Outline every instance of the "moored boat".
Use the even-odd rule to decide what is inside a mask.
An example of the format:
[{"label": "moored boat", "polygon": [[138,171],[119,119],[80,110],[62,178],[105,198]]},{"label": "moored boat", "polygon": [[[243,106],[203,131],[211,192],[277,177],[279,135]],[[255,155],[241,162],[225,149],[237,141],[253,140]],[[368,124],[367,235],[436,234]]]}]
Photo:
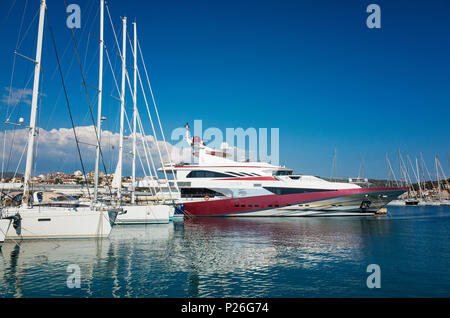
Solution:
[{"label": "moored boat", "polygon": [[[169,173],[174,170],[180,191],[180,197],[178,201],[186,216],[333,216],[372,215],[402,194],[409,190],[405,187],[391,188],[364,188],[354,183],[332,182],[314,176],[294,174],[292,169],[263,162],[235,161],[229,158],[224,150],[219,151],[210,148],[198,137],[190,138],[188,129],[186,125],[186,141],[192,146],[194,156],[198,157],[198,164],[183,164],[173,165],[167,164],[160,169]],[[154,180],[144,180],[142,186],[151,184]]]},{"label": "moored boat", "polygon": [[[15,196],[9,195],[9,203],[5,203],[1,210],[3,218],[15,218],[13,227],[9,226],[5,239],[44,239],[67,238],[103,238],[109,236],[116,217],[122,209],[105,205],[97,200],[97,188],[98,178],[95,178],[95,200],[88,205],[83,204],[72,198],[61,194],[51,194],[31,192],[31,175],[35,153],[35,141],[38,129],[36,122],[39,93],[39,84],[41,68],[41,60],[44,26],[46,11],[46,0],[40,0],[39,19],[36,46],[36,53],[32,97],[30,115],[30,122],[28,128],[28,138],[24,179],[22,193]],[[101,18],[103,18],[103,1],[101,1]],[[97,138],[97,149],[100,149],[100,142]],[[75,140],[78,142],[74,127]],[[18,125],[23,125],[23,118]],[[64,88],[64,81],[60,72]],[[98,164],[98,157],[96,163]]]}]

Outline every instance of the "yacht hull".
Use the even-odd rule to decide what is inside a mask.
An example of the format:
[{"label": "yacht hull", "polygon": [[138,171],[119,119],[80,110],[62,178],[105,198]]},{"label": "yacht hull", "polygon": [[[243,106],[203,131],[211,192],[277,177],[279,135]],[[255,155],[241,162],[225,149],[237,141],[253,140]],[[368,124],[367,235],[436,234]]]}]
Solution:
[{"label": "yacht hull", "polygon": [[124,211],[125,213],[118,215],[118,216],[115,222],[117,224],[146,224],[165,223],[169,223],[171,214],[173,216],[174,207],[169,205],[164,205],[156,204],[154,205],[135,205],[123,206]]},{"label": "yacht hull", "polygon": [[109,236],[118,211],[110,210],[92,210],[89,208],[68,208],[48,207],[42,208],[34,207],[27,209],[28,208],[13,209],[2,212],[10,216],[19,215],[19,220],[15,222],[14,226],[10,226],[6,236],[6,240],[45,239],[69,239],[92,238],[105,238]]},{"label": "yacht hull", "polygon": [[381,208],[385,206],[400,195],[408,190],[407,188],[358,188],[356,189],[350,189],[320,192],[280,195],[267,195],[227,199],[222,199],[184,203],[184,210],[185,216],[201,217],[202,216],[278,216],[282,217],[295,216],[341,216],[364,215],[373,215]]}]

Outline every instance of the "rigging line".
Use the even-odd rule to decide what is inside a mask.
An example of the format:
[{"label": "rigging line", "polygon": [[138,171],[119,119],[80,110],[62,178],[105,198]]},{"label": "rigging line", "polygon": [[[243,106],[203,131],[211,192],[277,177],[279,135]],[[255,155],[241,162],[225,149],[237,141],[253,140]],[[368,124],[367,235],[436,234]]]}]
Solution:
[{"label": "rigging line", "polygon": [[156,170],[152,156],[150,154],[150,160],[152,164],[150,166],[150,162],[148,160],[147,149],[149,148],[146,142],[146,136],[143,127],[139,112],[138,114],[137,112],[137,120],[138,128],[140,132],[140,136],[147,163],[147,165],[151,176],[151,170],[152,168],[155,175],[155,179],[156,177],[158,180],[157,170]]},{"label": "rigging line", "polygon": [[[158,181],[158,177],[154,162],[152,157],[150,154],[151,167],[148,159],[147,148],[149,148],[147,144],[146,145],[145,132],[144,130],[139,112],[137,112],[136,115],[137,122],[140,134],[140,136],[147,164],[149,171],[150,176],[152,176],[151,169],[152,167],[154,172],[156,181],[158,185],[161,192],[162,192],[162,189],[160,184]],[[156,193],[156,186],[155,188],[155,195]]]},{"label": "rigging line", "polygon": [[[62,55],[61,56],[61,61],[63,60],[70,45],[71,40],[70,37],[67,41],[67,43]],[[92,11],[92,5],[94,2],[95,1],[91,1],[91,5],[87,15],[87,17],[86,21],[90,21],[90,19]],[[55,66],[55,68],[53,71],[51,78],[52,79],[54,78],[57,71],[57,66]],[[80,41],[84,36],[86,33],[86,28],[84,28],[81,34]],[[71,65],[75,57],[75,51],[72,55],[72,60]],[[67,73],[66,76],[67,78]],[[91,27],[92,29],[92,26]]]},{"label": "rigging line", "polygon": [[[100,140],[99,136],[97,132],[95,121],[91,105],[88,92],[83,70],[82,68],[81,61],[79,55],[78,49],[76,44],[75,37],[73,29],[72,28],[71,32],[74,45],[76,52],[77,58],[79,65],[82,79],[83,83],[84,89],[88,103],[89,108],[91,117],[93,124],[94,129],[97,143],[102,164],[105,174],[106,175],[107,174],[106,167],[101,147]],[[108,182],[108,189],[111,196],[112,196],[112,193],[110,184]],[[67,8],[67,4],[66,0],[64,0],[65,7]]]},{"label": "rigging line", "polygon": [[[147,177],[147,174],[145,169],[141,158],[139,152],[138,148],[136,148],[136,152],[138,156],[140,163],[144,173],[144,176]],[[143,143],[143,148],[146,156],[147,166],[148,167],[150,176],[152,176],[150,163],[149,165],[146,149],[144,142]],[[125,117],[127,121],[128,127],[131,131],[131,127],[129,119],[125,111]],[[140,132],[142,140],[146,139],[145,138],[145,132],[143,135],[141,130]],[[156,195],[156,188],[154,188],[152,194],[155,195]],[[153,168],[155,167],[155,166],[152,160]],[[152,188],[153,187],[149,186],[149,189],[152,190]],[[160,191],[162,191],[161,187],[160,186]],[[155,175],[157,175],[156,173],[156,169],[155,171]],[[150,158],[152,159],[151,155]]]},{"label": "rigging line", "polygon": [[[118,56],[120,55],[116,54],[115,53],[114,64],[113,70],[115,71],[117,68],[118,60]],[[113,83],[114,79],[111,79],[110,87],[111,86],[110,94],[111,96],[114,92],[114,88]],[[109,62],[110,64],[112,63],[110,62]],[[105,49],[106,51],[106,46]],[[112,73],[114,73],[113,71]],[[116,85],[117,87],[117,84]]]},{"label": "rigging line", "polygon": [[422,152],[421,154],[421,159],[423,167],[425,167],[425,169],[429,178],[431,185],[432,189],[434,189],[434,186],[433,181],[431,177],[431,175],[429,171],[423,158]]},{"label": "rigging line", "polygon": [[[154,127],[153,122],[149,109],[145,92],[143,86],[139,70],[139,68],[136,68],[136,72],[138,76],[143,95],[151,125],[155,140],[156,147],[160,158],[162,167],[164,167],[164,163],[159,146],[157,139],[157,135]],[[157,110],[155,99],[151,87],[142,54],[141,52],[141,57],[147,77],[147,82],[149,86],[152,99],[158,118],[159,123],[161,131],[163,138],[164,144],[170,164],[172,168],[172,174],[175,176],[171,161],[170,154],[168,150],[161,124]],[[133,56],[138,52],[134,52],[133,45],[131,45],[131,39],[128,33],[128,38],[130,43],[131,49]],[[175,178],[174,182],[176,191],[179,192],[178,185]],[[166,180],[169,180],[165,169],[162,169]],[[172,191],[169,185],[169,191],[170,197],[172,200]],[[128,74],[126,73],[128,81],[129,83]],[[132,92],[130,83],[129,82],[130,90]],[[116,41],[117,44],[117,38]],[[139,46],[139,41],[138,44]]]},{"label": "rigging line", "polygon": [[145,63],[139,41],[137,41],[138,47],[146,76],[148,84],[151,94],[157,117],[165,147],[171,167],[172,173],[175,179],[174,182],[177,191],[179,192],[178,184],[176,180],[170,153],[168,150],[167,145],[161,123],[160,119],[155,100],[153,92],[150,83]]},{"label": "rigging line", "polygon": [[[10,91],[9,89],[8,103],[7,120],[9,120],[14,112],[19,103],[21,103],[24,96],[27,88],[29,84],[32,79],[34,74],[30,74],[28,80],[24,81],[23,89],[22,90],[18,89],[19,93],[14,104],[12,100],[11,99],[14,94],[14,90],[12,86],[14,76],[16,56],[18,54],[14,54],[14,67],[11,74]],[[28,72],[29,74],[30,64],[27,64],[25,75]],[[35,39],[33,43],[36,43],[36,39]],[[12,109],[10,109],[11,104],[12,105]],[[17,46],[16,49],[15,53],[16,53],[17,49]],[[19,36],[18,39],[19,41]]]},{"label": "rigging line", "polygon": [[[144,138],[141,130],[139,134],[144,152],[145,158],[149,172],[150,179],[151,181],[155,181],[158,185],[161,192],[162,190],[162,189],[158,181],[158,178],[156,173],[155,172],[155,177],[154,179],[151,171],[152,167],[152,165],[151,167],[148,158],[147,149],[145,145]],[[154,195],[156,195],[156,186],[154,190]],[[152,189],[149,183],[149,189],[152,190]],[[142,164],[142,161],[140,157],[139,157],[140,160]],[[145,168],[144,170],[144,175],[145,173]],[[151,156],[150,157],[152,160]]]},{"label": "rigging line", "polygon": [[[39,147],[40,141],[40,130],[41,129],[37,128],[41,126],[41,119],[40,114],[41,116],[42,102],[42,98],[39,98],[38,101],[39,105],[37,107],[37,113],[36,132],[37,136],[36,141],[36,146],[34,147],[33,154],[33,161],[32,174],[33,176],[33,172],[36,173],[37,169],[38,158],[37,155]],[[44,84],[43,79],[43,72],[39,72],[40,79],[40,83],[43,83],[39,86],[38,95],[38,96],[42,96],[42,92],[44,89],[45,82]],[[33,192],[34,188],[34,183],[31,183],[31,189]]]},{"label": "rigging line", "polygon": [[[56,107],[63,92],[63,88],[61,87],[59,91],[55,102],[53,106],[49,116],[45,127],[48,129],[50,122],[50,120],[54,113],[56,109]],[[73,66],[73,63],[75,59],[75,55],[73,55],[69,66],[66,72],[65,77],[67,78]],[[55,70],[56,72],[56,69]]]},{"label": "rigging line", "polygon": [[0,27],[1,30],[6,23],[9,18],[9,17],[16,2],[16,0],[14,0],[8,11],[7,15]]},{"label": "rigging line", "polygon": [[108,51],[106,45],[104,45],[104,47],[107,58],[111,71],[114,82],[118,93],[120,94],[120,92],[117,81],[115,76],[113,67],[112,66]]},{"label": "rigging line", "polygon": [[[13,62],[11,74],[9,93],[7,105],[6,115],[7,119],[9,115],[9,110],[12,92],[12,87],[15,69],[15,65],[17,56],[16,54],[13,54]],[[4,173],[3,175],[4,169],[4,157],[6,145],[7,128],[6,123],[4,125],[5,129],[3,146],[2,155],[2,171],[1,178],[3,179]],[[17,49],[18,44],[20,37],[20,35],[23,24],[24,17],[26,10],[28,0],[26,0],[24,8],[22,15],[19,31],[16,42],[16,51]],[[10,11],[7,15],[9,16]],[[14,6],[15,2],[15,0],[13,4]]]},{"label": "rigging line", "polygon": [[25,144],[24,148],[19,159],[16,169],[13,175],[13,176],[12,180],[13,179],[16,177],[17,173],[18,170],[20,165],[23,158],[23,156],[28,145],[28,139]]},{"label": "rigging line", "polygon": [[[92,67],[92,66],[96,60],[95,58],[92,58],[88,66],[87,67],[83,66],[83,68],[85,71],[85,73],[89,73],[89,72]],[[97,52],[99,52],[99,47],[96,47],[95,55],[97,55]]]},{"label": "rigging line", "polygon": [[[157,137],[153,123],[152,117],[151,117],[145,93],[139,71],[137,68],[137,73],[139,78],[140,84],[142,90],[148,113],[152,128],[154,135],[155,140],[157,140]],[[124,61],[123,55],[122,54],[120,48],[112,19],[110,14],[109,7],[107,4],[105,4],[107,11],[109,19],[114,36],[116,44],[117,49],[121,57],[121,60]],[[164,161],[158,144],[156,141],[156,147],[161,161],[161,165],[164,166]],[[130,80],[129,79],[128,72],[125,68],[125,73],[127,80],[128,86],[131,92],[134,92],[131,88]],[[168,178],[165,170],[163,170],[164,175],[166,180],[168,180]],[[169,191],[170,197],[172,200],[172,192],[169,186]],[[134,95],[133,93],[133,97],[134,99]]]},{"label": "rigging line", "polygon": [[[65,56],[70,45],[71,39],[69,38],[66,45],[62,55],[61,56],[61,61],[63,60]],[[57,66],[55,66],[53,73],[52,71],[51,79],[53,80],[55,75],[56,75],[57,70]],[[86,28],[84,28],[80,37],[80,42],[86,32]],[[92,5],[90,11],[89,9],[88,18],[87,20],[89,21],[90,14],[92,9]],[[75,53],[73,53],[72,57],[72,61],[74,59]],[[94,3],[94,1],[90,2],[93,3]]]},{"label": "rigging line", "polygon": [[[153,122],[148,105],[146,96],[141,79],[139,70],[137,70],[137,72],[141,89],[143,94],[144,99],[149,117],[151,125],[155,140],[156,147],[161,161],[161,165],[164,167],[164,161],[157,141],[156,134],[154,127]],[[163,172],[166,180],[168,180],[167,174],[164,168],[163,170]],[[172,198],[172,192],[169,186],[169,193],[171,200]]]},{"label": "rigging line", "polygon": [[[136,152],[138,156],[139,161],[144,174],[145,179],[146,178],[148,177],[144,166],[142,160],[142,159],[139,152],[138,147],[136,147]],[[152,191],[152,187],[150,185],[148,186],[152,194],[152,195],[156,195],[156,190]]]},{"label": "rigging line", "polygon": [[399,186],[399,182],[398,182],[393,169],[390,161],[386,152],[386,158],[389,165],[390,170],[397,186],[397,187]]},{"label": "rigging line", "polygon": [[[120,91],[118,85],[117,80],[114,73],[109,55],[108,50],[105,45],[104,45],[109,65],[111,69],[111,71],[117,92],[120,94]],[[151,171],[151,167],[149,162],[148,161],[147,153],[146,150],[144,142],[143,145],[145,153],[149,171]],[[157,179],[157,171],[154,164],[153,158],[150,155],[151,163],[152,161],[152,166],[154,170],[155,176]],[[127,69],[126,71],[126,75],[129,89],[132,92],[130,81],[129,79]],[[127,115],[125,111],[125,115],[130,131],[132,131],[131,126]],[[117,47],[119,51],[119,54],[121,58],[122,61],[123,59],[119,47]],[[144,129],[141,129],[141,135],[143,130]],[[117,42],[117,37],[116,39],[116,44]],[[113,22],[110,19],[111,23]],[[113,28],[114,34],[115,32]],[[162,191],[161,186],[160,189]],[[144,135],[145,137],[145,132]],[[156,195],[156,190],[155,193]]]},{"label": "rigging line", "polygon": [[141,139],[146,157],[149,170],[149,172],[152,167],[156,178],[158,179],[157,171],[153,158],[150,153],[150,159],[151,165],[148,163],[147,148],[149,153],[150,152],[150,148],[147,142],[146,137],[148,137],[145,133],[139,112],[136,113],[137,121]]},{"label": "rigging line", "polygon": [[[57,51],[57,49],[53,32],[51,24],[49,18],[47,10],[44,12],[46,12],[48,23],[49,28],[51,36],[55,54],[61,79],[62,85],[64,89],[64,92],[68,110],[71,122],[78,153],[81,164],[84,177],[86,182],[87,182],[86,172],[85,167],[83,162],[76,131],[70,106],[68,97],[65,84],[61,67]],[[87,190],[89,198],[91,198],[89,187],[86,185]]]},{"label": "rigging line", "polygon": [[447,185],[449,190],[450,190],[450,186],[447,178],[440,162],[437,157],[436,155],[436,158],[438,166],[439,167],[443,177],[444,177],[444,180]]},{"label": "rigging line", "polygon": [[[424,172],[422,160],[420,163],[421,172],[424,186],[424,190],[427,190],[427,183]],[[420,152],[420,156],[422,156],[422,152]]]},{"label": "rigging line", "polygon": [[[131,131],[131,127],[129,119],[126,112],[125,111],[125,116],[128,126],[128,127]],[[141,158],[139,158],[141,165],[144,171],[144,175],[147,176],[146,173],[146,172],[143,166]],[[138,149],[136,147],[136,151],[139,156],[139,154]],[[154,192],[154,195],[156,195],[156,189]],[[161,187],[160,186],[160,191],[162,191]],[[151,190],[151,188],[149,185],[149,189]],[[147,168],[151,169],[150,167]],[[150,173],[151,175],[151,170]],[[144,146],[145,148],[145,145]],[[153,165],[154,167],[154,164]],[[153,195],[153,192],[152,193]]]},{"label": "rigging line", "polygon": [[[11,75],[10,86],[10,87],[8,99],[7,118],[9,114],[9,109],[11,96],[12,92],[12,84],[14,76],[15,66],[16,59],[17,55],[15,54],[14,53],[13,62],[13,66]],[[24,8],[22,15],[21,22],[19,29],[18,35],[17,37],[15,50],[17,51],[18,47],[18,44],[20,39],[20,35],[22,30],[24,18],[28,2],[28,0],[26,0]]]},{"label": "rigging line", "polygon": [[[10,105],[8,105],[8,111],[10,106],[12,105],[12,108],[7,115],[7,121],[9,121],[16,108],[22,101],[22,100],[26,94],[26,90],[30,82],[33,77],[33,75],[32,73],[29,77],[29,79],[25,82],[22,90],[18,89],[19,90],[19,94],[17,99],[15,103],[10,103]],[[13,92],[14,90],[11,86],[10,92]]]},{"label": "rigging line", "polygon": [[[407,183],[410,188],[412,187],[412,181],[409,173],[409,169],[407,163],[406,165],[401,155],[400,157],[401,161],[403,165],[403,167],[405,178]],[[409,181],[409,185],[408,183]]]},{"label": "rigging line", "polygon": [[83,36],[84,34],[84,33],[87,29],[87,41],[85,53],[85,57],[83,63],[83,67],[85,67],[88,53],[89,43],[90,36],[89,36],[94,25],[94,22],[92,21],[96,20],[97,16],[99,12],[100,8],[99,6],[96,6],[97,8],[96,12],[93,18],[91,20],[91,15],[93,11],[93,7],[96,2],[95,1],[91,1],[91,6],[88,13],[86,20],[87,21],[91,21],[91,23],[89,29],[85,28],[84,32],[83,30]]},{"label": "rigging line", "polygon": [[21,46],[26,37],[26,36],[31,28],[39,13],[39,10],[37,10],[35,15],[31,21],[23,36],[18,45],[16,48],[17,49],[19,49]]},{"label": "rigging line", "polygon": [[[24,89],[21,91],[17,102],[13,107],[6,121],[9,121],[17,106],[21,101],[24,94],[25,89],[28,85],[33,76],[33,74],[31,74],[28,80],[24,85]],[[10,146],[7,160],[5,170],[8,170],[9,166],[10,158],[11,160],[12,150],[16,134],[17,128],[18,127],[14,126],[13,129],[12,137]],[[5,125],[5,138],[7,130],[6,127],[6,122]],[[27,67],[27,73],[29,69],[29,63]]]},{"label": "rigging line", "polygon": [[[413,165],[408,155],[406,155],[406,164],[408,164],[409,163],[417,182],[418,182],[420,188],[420,181],[418,175],[417,175]],[[411,178],[410,180],[412,181]]]},{"label": "rigging line", "polygon": [[[125,111],[125,116],[128,126],[131,132],[131,125],[128,117],[126,112]],[[153,169],[154,167],[155,175],[157,175],[157,172],[153,161],[151,155],[150,156],[150,160],[151,158]],[[142,164],[142,161],[140,157],[139,158],[140,162],[142,167],[144,171],[144,175],[147,176],[144,168]],[[148,166],[149,171],[151,176],[151,168],[152,167]],[[143,139],[144,141],[145,139],[145,132],[144,134],[140,136],[144,136]],[[139,157],[139,153],[137,148],[136,147],[136,151]],[[154,189],[154,195],[156,195],[156,189]],[[162,193],[162,189],[160,185],[160,190]],[[152,190],[152,189],[149,185],[149,189]],[[143,147],[145,147],[145,144],[143,144]],[[144,152],[146,149],[147,148],[144,148]],[[141,134],[143,133],[141,132],[140,132]],[[148,160],[147,161],[148,163]],[[153,195],[153,192],[152,193]]]},{"label": "rigging line", "polygon": [[[19,31],[16,43],[16,50],[17,50],[19,46],[20,36],[22,31],[24,19],[25,14],[27,9],[28,1],[29,0],[26,0],[25,3],[21,19],[20,28],[19,26]],[[36,15],[37,17],[37,12]]]}]

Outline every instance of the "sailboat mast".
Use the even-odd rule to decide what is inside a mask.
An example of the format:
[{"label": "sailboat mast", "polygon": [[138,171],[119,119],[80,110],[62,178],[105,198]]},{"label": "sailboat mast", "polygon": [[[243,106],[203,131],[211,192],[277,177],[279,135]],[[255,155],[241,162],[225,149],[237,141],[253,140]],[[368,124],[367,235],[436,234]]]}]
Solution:
[{"label": "sailboat mast", "polygon": [[122,71],[121,94],[121,101],[120,124],[120,133],[119,148],[119,152],[118,167],[116,172],[119,174],[118,179],[119,185],[118,183],[118,188],[117,197],[120,203],[121,196],[122,178],[123,154],[123,133],[125,105],[124,106],[125,94],[125,90],[126,68],[126,37],[127,17],[122,18],[123,28],[123,32],[122,55]]},{"label": "sailboat mast", "polygon": [[420,178],[419,166],[418,162],[418,158],[416,156],[416,173],[417,171],[416,177],[418,182],[418,186],[420,194],[419,195],[423,197],[424,193],[424,189],[423,191],[422,188]]},{"label": "sailboat mast", "polygon": [[38,32],[36,54],[34,76],[32,99],[29,129],[28,144],[27,152],[26,165],[24,179],[24,189],[22,201],[24,205],[28,203],[31,174],[32,169],[33,165],[34,145],[36,132],[36,121],[37,105],[39,90],[39,84],[41,63],[41,59],[43,36],[44,20],[45,18],[46,2],[45,0],[41,0],[40,4],[40,8]]},{"label": "sailboat mast", "polygon": [[437,181],[438,192],[439,196],[439,200],[441,200],[442,197],[441,192],[440,177],[438,169],[438,158],[436,154],[435,159],[435,165]]},{"label": "sailboat mast", "polygon": [[97,126],[97,134],[96,157],[95,165],[94,182],[94,202],[97,202],[98,198],[98,189],[99,167],[100,152],[101,130],[102,114],[101,110],[102,106],[102,99],[103,65],[103,52],[104,48],[103,37],[104,10],[104,0],[100,0],[100,24],[99,47],[100,51],[99,52],[99,73],[98,96],[98,103]]},{"label": "sailboat mast", "polygon": [[134,44],[133,42],[134,50],[134,74],[133,81],[134,85],[133,92],[133,134],[132,157],[132,194],[131,203],[134,204],[135,202],[136,177],[135,173],[136,171],[135,167],[136,161],[136,132],[137,110],[137,37],[136,22],[133,22],[134,34]]}]

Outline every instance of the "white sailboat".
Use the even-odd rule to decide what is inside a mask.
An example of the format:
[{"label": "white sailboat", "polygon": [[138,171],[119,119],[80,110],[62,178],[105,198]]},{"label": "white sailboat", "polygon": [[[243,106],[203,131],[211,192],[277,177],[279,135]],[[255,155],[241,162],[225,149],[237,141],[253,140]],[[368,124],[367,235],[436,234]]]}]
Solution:
[{"label": "white sailboat", "polygon": [[[16,217],[15,226],[9,226],[5,239],[39,239],[74,238],[101,238],[108,237],[120,209],[100,204],[95,201],[91,204],[84,204],[66,197],[67,201],[57,198],[46,200],[36,192],[31,193],[30,188],[31,173],[33,165],[33,155],[36,131],[36,117],[38,97],[42,46],[46,0],[41,0],[40,7],[39,22],[32,97],[27,154],[26,166],[24,178],[24,187],[21,202],[14,206],[2,207],[2,217]],[[103,33],[103,10],[104,0],[100,0],[101,7],[100,12],[100,53],[104,47],[102,41]],[[101,82],[102,55],[100,55],[100,86]],[[97,148],[101,147],[97,138]],[[99,107],[102,100],[99,99]]]},{"label": "white sailboat", "polygon": [[[174,213],[174,206],[166,204],[159,203],[140,205],[136,204],[135,186],[136,182],[135,174],[136,154],[136,128],[137,106],[137,78],[136,74],[137,70],[137,42],[136,23],[133,23],[134,29],[134,78],[133,101],[133,134],[132,167],[131,204],[122,204],[124,212],[117,217],[116,224],[132,224],[165,223],[169,223],[171,217]],[[125,16],[122,20],[123,26],[122,59],[122,67],[121,98],[120,129],[119,156],[116,170],[114,174],[113,187],[117,189],[117,197],[120,203],[122,197],[122,178],[123,156],[123,137],[125,105],[125,88],[126,66],[126,34],[127,20]]]}]

